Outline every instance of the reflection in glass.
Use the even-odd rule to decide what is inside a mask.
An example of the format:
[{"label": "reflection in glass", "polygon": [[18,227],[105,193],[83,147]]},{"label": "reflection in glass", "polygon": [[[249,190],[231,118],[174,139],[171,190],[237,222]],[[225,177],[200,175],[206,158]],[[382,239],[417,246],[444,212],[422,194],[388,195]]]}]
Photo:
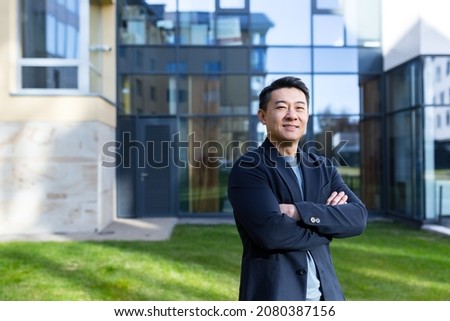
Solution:
[{"label": "reflection in glass", "polygon": [[362,0],[346,0],[344,10],[346,34],[346,45],[356,45],[366,47],[381,47],[381,7],[380,0],[360,1]]},{"label": "reflection in glass", "polygon": [[358,71],[362,80],[368,79],[372,78],[372,75],[378,75],[382,73],[383,69],[383,57],[381,52],[381,48],[364,48],[358,47]]},{"label": "reflection in glass", "polygon": [[187,150],[182,161],[186,162],[187,166],[180,167],[180,208],[182,212],[200,213],[232,212],[231,207],[227,198],[227,179],[233,163],[245,150],[248,130],[248,121],[246,117],[235,117],[231,118],[221,117],[201,117],[199,118],[181,119],[181,139],[188,142]]},{"label": "reflection in glass", "polygon": [[314,45],[342,46],[345,44],[344,39],[344,32],[345,28],[343,16],[339,15],[314,15],[313,18],[314,42]]},{"label": "reflection in glass", "polygon": [[196,74],[209,74],[230,73],[242,73],[243,70],[248,70],[248,60],[241,57],[248,57],[248,49],[244,47],[230,47],[222,48],[212,47],[192,48],[194,47],[187,48],[181,47],[179,50],[179,60],[183,62],[186,66],[186,72]]},{"label": "reflection in glass", "polygon": [[79,2],[69,2],[70,7],[57,5],[55,0],[21,0],[21,35],[22,54],[24,58],[77,58],[79,55],[79,20]]},{"label": "reflection in glass", "polygon": [[209,12],[180,12],[179,17],[180,21],[179,30],[179,43],[183,45],[208,45],[213,43],[213,30],[210,24],[213,18],[213,13]]},{"label": "reflection in glass", "polygon": [[361,196],[367,208],[370,209],[376,210],[381,208],[381,185],[382,159],[379,155],[382,155],[381,148],[382,144],[381,131],[381,117],[366,119],[362,121],[360,126],[361,132],[361,165],[361,180],[364,184],[361,184]]},{"label": "reflection in glass", "polygon": [[182,99],[185,94],[181,88],[177,90],[175,76],[143,76],[135,75],[133,76],[124,76],[122,80],[120,113],[126,115],[172,115],[176,113],[176,99]]},{"label": "reflection in glass", "polygon": [[252,42],[250,42],[254,45],[263,45],[267,44],[266,37],[268,30],[274,26],[272,21],[270,21],[268,17],[263,13],[252,13],[251,16],[251,34]]},{"label": "reflection in glass", "polygon": [[314,76],[314,91],[313,95],[314,101],[312,110],[314,114],[323,114],[327,115],[340,114],[359,114],[360,110],[360,100],[358,78],[358,74],[352,75],[318,75]]},{"label": "reflection in glass", "polygon": [[[178,10],[181,12],[214,12],[215,10],[215,1],[217,0],[203,0],[199,1],[185,0],[178,0]],[[177,0],[169,0],[169,1],[174,4],[168,9],[166,10],[174,11],[176,10],[171,8],[174,7]],[[162,1],[156,0],[151,0],[151,1],[157,3]]]},{"label": "reflection in glass", "polygon": [[387,108],[391,111],[409,107],[420,103],[420,97],[421,93],[419,79],[417,62],[412,62],[393,71],[387,74],[386,80],[387,98]]},{"label": "reflection in glass", "polygon": [[77,67],[22,67],[22,88],[33,89],[78,89],[78,84]]},{"label": "reflection in glass", "polygon": [[388,195],[389,203],[389,209],[402,214],[413,213],[413,190],[414,180],[412,162],[415,159],[413,154],[412,141],[411,112],[402,112],[391,117],[389,121],[389,130],[388,134],[389,144],[389,167],[388,171],[389,185],[389,191]]},{"label": "reflection in glass", "polygon": [[366,115],[371,114],[379,114],[381,111],[381,103],[380,94],[381,90],[380,89],[381,83],[380,76],[376,78],[369,80],[371,81],[366,81],[362,86],[362,95],[363,111]]},{"label": "reflection in glass", "polygon": [[323,49],[325,48],[318,48],[314,50],[314,72],[347,72],[358,73],[358,48],[341,48],[337,49],[331,48]]},{"label": "reflection in glass", "polygon": [[222,9],[244,9],[246,6],[246,0],[220,0],[219,7]]},{"label": "reflection in glass", "polygon": [[175,44],[175,35],[176,17],[175,12],[176,8],[174,5],[176,1],[167,1],[165,4],[162,0],[156,2],[152,1],[129,4],[123,0],[120,16],[119,38],[121,44]]},{"label": "reflection in glass", "polygon": [[311,16],[310,17],[311,7],[310,0],[277,0],[275,5],[273,0],[254,0],[250,2],[250,9],[252,16],[252,44],[257,45],[307,45],[311,44],[310,35],[311,30],[310,26]]},{"label": "reflection in glass", "polygon": [[247,44],[249,37],[249,20],[247,15],[215,14],[215,0],[207,1],[180,1],[177,15],[176,6],[174,1],[161,2],[153,1],[130,3],[123,2],[123,6],[121,10],[119,34],[121,44],[154,45],[169,45],[177,43],[184,45],[213,45],[238,46]]},{"label": "reflection in glass", "polygon": [[316,8],[318,9],[337,10],[340,8],[340,0],[316,0]]},{"label": "reflection in glass", "polygon": [[[261,70],[262,71],[273,73],[281,72],[285,73],[289,72],[294,73],[302,72],[306,73],[311,72],[311,53],[310,49],[298,48],[269,48],[263,50],[266,55],[265,59],[259,59],[256,61],[252,60],[253,66],[261,68],[265,66],[266,70]],[[255,70],[261,71],[260,70],[255,68]],[[252,55],[253,57],[257,55]],[[255,63],[259,62],[260,64]]]},{"label": "reflection in glass", "polygon": [[427,218],[432,219],[441,218],[450,215],[450,122],[450,106],[445,107],[429,107],[425,108],[425,132],[424,136],[425,162],[425,197]]},{"label": "reflection in glass", "polygon": [[186,99],[179,102],[179,113],[196,114],[248,114],[248,77],[235,75],[225,76],[192,76],[180,78],[179,83],[180,90],[186,93]]},{"label": "reflection in glass", "polygon": [[313,123],[313,135],[309,134],[305,138],[301,143],[303,149],[312,152],[322,155],[332,160],[343,177],[345,181],[354,192],[360,194],[360,139],[359,116],[340,117],[320,116],[312,116],[309,121]]},{"label": "reflection in glass", "polygon": [[174,46],[164,47],[153,47],[151,48],[143,46],[135,47],[124,46],[118,48],[119,52],[118,59],[118,67],[119,73],[149,73],[175,72],[181,68],[176,63],[176,54]]},{"label": "reflection in glass", "polygon": [[423,70],[424,78],[424,96],[425,104],[431,104],[435,105],[446,104],[450,104],[450,56],[442,56],[432,57],[434,56],[424,58]]},{"label": "reflection in glass", "polygon": [[248,17],[247,15],[217,15],[215,27],[216,27],[215,33],[216,37],[216,44],[229,46],[234,45],[243,45],[248,43],[249,28]]}]

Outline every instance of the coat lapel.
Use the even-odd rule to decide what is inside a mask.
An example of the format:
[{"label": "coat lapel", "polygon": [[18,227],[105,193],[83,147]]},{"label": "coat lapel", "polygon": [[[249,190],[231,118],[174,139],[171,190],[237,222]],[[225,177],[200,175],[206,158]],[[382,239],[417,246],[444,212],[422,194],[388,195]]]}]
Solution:
[{"label": "coat lapel", "polygon": [[321,170],[320,169],[319,164],[317,160],[312,160],[308,155],[308,154],[299,149],[298,154],[300,158],[300,163],[304,181],[304,201],[311,201],[316,202],[319,196],[317,192],[321,183],[318,178],[317,171]]},{"label": "coat lapel", "polygon": [[287,164],[284,158],[279,155],[278,151],[267,138],[262,145],[265,154],[271,166],[275,167],[279,174],[281,178],[288,188],[291,198],[293,202],[298,202],[303,200],[301,191],[298,182],[297,178],[294,173],[289,164]]}]

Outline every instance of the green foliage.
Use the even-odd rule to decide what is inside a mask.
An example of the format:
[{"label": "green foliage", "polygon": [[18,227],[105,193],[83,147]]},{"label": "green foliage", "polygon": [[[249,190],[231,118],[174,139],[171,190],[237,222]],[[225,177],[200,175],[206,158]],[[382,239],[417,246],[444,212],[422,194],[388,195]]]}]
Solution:
[{"label": "green foliage", "polygon": [[[0,300],[122,300],[126,301],[201,300],[236,300],[238,291],[241,245],[235,227],[231,225],[177,225],[170,240],[158,242],[137,242],[115,241],[93,242],[20,242],[0,243]],[[337,239],[332,242],[332,252],[338,275],[348,300],[448,300],[450,296],[449,271],[450,261],[450,246],[448,238],[427,232],[411,229],[394,223],[370,223],[363,236],[346,239]]]}]

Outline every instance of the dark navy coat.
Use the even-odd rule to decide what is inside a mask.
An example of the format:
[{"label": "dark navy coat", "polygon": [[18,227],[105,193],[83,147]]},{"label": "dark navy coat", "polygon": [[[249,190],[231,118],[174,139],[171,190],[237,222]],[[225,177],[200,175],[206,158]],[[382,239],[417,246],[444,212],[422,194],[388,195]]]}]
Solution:
[{"label": "dark navy coat", "polygon": [[[237,227],[243,246],[239,300],[256,300],[260,301],[277,300],[306,300],[307,264],[306,251],[309,250],[315,261],[324,300],[345,300],[333,266],[329,245],[333,238],[345,238],[361,234],[366,229],[367,211],[364,205],[352,191],[348,188],[335,168],[328,159],[314,154],[307,154],[299,149],[297,155],[300,162],[304,183],[304,199],[302,199],[296,175],[267,138],[260,147],[245,154],[236,161],[229,175],[228,194],[232,206]],[[335,206],[325,205],[327,199],[333,191],[344,191],[349,197],[347,203]],[[299,222],[280,212],[279,203],[295,204],[302,218]]]}]

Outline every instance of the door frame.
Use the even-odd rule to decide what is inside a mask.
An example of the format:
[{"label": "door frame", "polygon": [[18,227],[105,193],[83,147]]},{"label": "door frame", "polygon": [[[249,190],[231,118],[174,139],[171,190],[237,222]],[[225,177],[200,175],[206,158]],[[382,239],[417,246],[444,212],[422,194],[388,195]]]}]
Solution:
[{"label": "door frame", "polygon": [[169,213],[160,213],[156,214],[149,212],[145,204],[146,196],[143,182],[147,179],[149,179],[148,164],[149,163],[145,162],[145,168],[141,168],[137,166],[135,175],[136,203],[136,218],[157,217],[177,217],[179,213],[178,179],[177,170],[174,160],[174,154],[173,147],[171,143],[178,127],[176,118],[162,117],[156,118],[139,118],[136,120],[137,136],[137,140],[145,145],[145,155],[148,153],[147,148],[146,127],[154,125],[165,125],[169,126],[170,137],[168,137],[169,142],[169,158],[168,162],[169,170],[169,190],[170,208]]}]

